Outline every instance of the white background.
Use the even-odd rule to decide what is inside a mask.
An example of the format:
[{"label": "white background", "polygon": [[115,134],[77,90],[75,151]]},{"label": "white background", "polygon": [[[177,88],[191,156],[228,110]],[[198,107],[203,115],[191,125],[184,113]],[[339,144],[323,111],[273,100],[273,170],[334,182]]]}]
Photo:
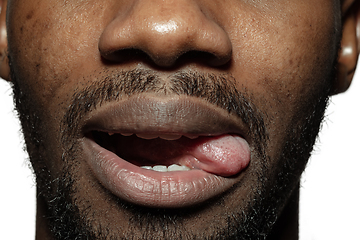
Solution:
[{"label": "white background", "polygon": [[[309,165],[302,179],[300,219],[300,240],[360,240],[359,230],[360,226],[360,158],[359,154],[360,144],[360,71],[358,71],[349,90],[344,94],[333,97],[332,102],[327,112],[327,120],[324,126]],[[20,128],[14,115],[10,88],[7,82],[0,80],[0,197],[0,238],[8,240],[33,240],[35,233],[35,188],[32,174],[28,167],[27,156],[23,151],[23,141],[19,130]]]}]

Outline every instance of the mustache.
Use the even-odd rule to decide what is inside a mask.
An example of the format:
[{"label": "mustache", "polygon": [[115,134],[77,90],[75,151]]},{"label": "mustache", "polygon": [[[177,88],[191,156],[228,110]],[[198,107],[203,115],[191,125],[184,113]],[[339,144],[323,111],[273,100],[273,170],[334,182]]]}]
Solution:
[{"label": "mustache", "polygon": [[222,108],[231,114],[235,114],[248,128],[248,133],[253,139],[259,151],[264,149],[268,138],[263,115],[252,102],[248,94],[244,91],[240,92],[236,87],[234,78],[226,74],[203,73],[192,71],[180,71],[173,74],[165,79],[158,76],[156,72],[151,70],[135,69],[134,70],[111,73],[100,81],[94,82],[83,89],[76,91],[67,110],[61,125],[61,131],[65,137],[75,137],[79,130],[79,125],[82,118],[91,111],[106,103],[120,100],[123,97],[129,97],[145,93],[152,93],[165,95],[182,95],[199,98],[215,106]]}]

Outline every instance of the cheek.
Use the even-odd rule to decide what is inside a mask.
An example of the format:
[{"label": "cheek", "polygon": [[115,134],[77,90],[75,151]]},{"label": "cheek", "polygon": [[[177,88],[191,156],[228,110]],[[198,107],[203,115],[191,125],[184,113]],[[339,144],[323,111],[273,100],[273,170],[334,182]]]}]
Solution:
[{"label": "cheek", "polygon": [[[78,15],[70,11],[55,12],[54,8],[61,9],[49,0],[38,3],[30,1],[21,2],[18,6],[23,6],[8,12],[12,17],[8,25],[9,33],[9,49],[12,59],[12,66],[15,73],[17,82],[31,104],[32,115],[41,118],[41,126],[38,127],[41,137],[48,147],[44,154],[48,154],[49,159],[60,158],[62,153],[60,148],[51,147],[60,145],[60,123],[71,98],[71,93],[77,88],[81,88],[80,84],[85,84],[83,77],[89,75],[96,69],[100,59],[97,50],[97,39],[100,35],[96,30],[98,26],[91,21],[97,21],[91,16],[96,12],[89,8],[86,15],[82,14]],[[60,169],[59,162],[54,160],[50,169]]]},{"label": "cheek", "polygon": [[[64,95],[68,92],[69,88],[75,88],[75,85],[82,81],[82,76],[90,74],[95,68],[100,61],[100,57],[97,45],[100,34],[101,22],[95,20],[94,16],[101,16],[102,12],[93,5],[85,4],[80,10],[72,5],[68,6],[60,1],[53,1],[39,1],[38,3],[29,1],[18,3],[21,8],[17,7],[15,12],[10,11],[9,15],[12,15],[8,28],[12,30],[9,34],[9,48],[12,53],[12,57],[13,67],[22,86],[27,86],[31,91],[35,100],[44,105],[53,103],[57,103],[56,97]],[[16,52],[12,51],[13,48]]]},{"label": "cheek", "polygon": [[[332,16],[332,9],[328,8],[321,19],[315,9],[307,9],[306,14],[298,14],[285,19],[283,15],[278,17],[268,14],[243,16],[236,20],[232,39],[234,52],[233,71],[238,83],[239,89],[246,88],[252,93],[254,102],[268,117],[268,126],[271,143],[269,147],[273,149],[281,149],[284,139],[283,139],[293,126],[297,126],[305,121],[306,116],[310,115],[314,109],[314,104],[324,88],[332,81],[332,76],[337,50],[337,43],[335,31],[335,20]],[[274,153],[282,151],[271,151]]]},{"label": "cheek", "polygon": [[[310,9],[303,15],[293,16],[286,18],[282,15],[276,18],[272,15],[252,16],[246,17],[251,21],[242,21],[239,31],[235,32],[233,40],[234,45],[234,71],[242,78],[238,81],[243,85],[249,86],[256,91],[262,92],[270,101],[281,103],[285,106],[297,103],[327,81],[334,65],[336,59],[337,47],[334,19],[330,14],[324,14],[323,18]],[[293,108],[289,107],[287,111]]]}]

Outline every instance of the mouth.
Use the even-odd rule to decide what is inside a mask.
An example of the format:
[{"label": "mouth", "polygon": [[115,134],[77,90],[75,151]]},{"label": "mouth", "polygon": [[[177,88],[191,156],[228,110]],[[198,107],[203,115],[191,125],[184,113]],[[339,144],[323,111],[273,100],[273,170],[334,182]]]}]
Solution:
[{"label": "mouth", "polygon": [[119,133],[95,131],[91,132],[93,140],[101,147],[110,151],[119,157],[141,168],[160,172],[187,171],[193,169],[193,168],[189,162],[180,161],[185,158],[181,157],[192,151],[191,150],[191,146],[195,142],[199,140],[200,136],[191,135],[183,136],[179,134],[161,134],[161,135],[154,133]]},{"label": "mouth", "polygon": [[168,208],[189,206],[200,203],[225,192],[239,180],[250,161],[250,149],[243,133],[244,129],[240,120],[222,110],[202,102],[187,98],[158,99],[150,96],[133,98],[104,106],[98,109],[88,117],[84,129],[85,141],[83,141],[87,161],[100,183],[118,197],[132,203],[150,207],[159,207]]}]

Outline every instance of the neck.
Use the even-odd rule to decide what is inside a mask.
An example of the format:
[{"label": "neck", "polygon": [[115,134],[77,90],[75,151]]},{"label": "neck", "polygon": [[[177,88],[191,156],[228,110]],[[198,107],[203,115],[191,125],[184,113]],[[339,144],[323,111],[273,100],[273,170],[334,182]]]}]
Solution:
[{"label": "neck", "polygon": [[298,240],[299,228],[299,191],[299,185],[293,192],[287,204],[282,212],[271,233],[266,240]]},{"label": "neck", "polygon": [[40,197],[38,195],[37,199],[36,220],[36,235],[35,239],[38,240],[53,239],[52,235],[51,235],[47,220],[46,220],[45,216],[46,208],[46,204],[44,200]]}]

